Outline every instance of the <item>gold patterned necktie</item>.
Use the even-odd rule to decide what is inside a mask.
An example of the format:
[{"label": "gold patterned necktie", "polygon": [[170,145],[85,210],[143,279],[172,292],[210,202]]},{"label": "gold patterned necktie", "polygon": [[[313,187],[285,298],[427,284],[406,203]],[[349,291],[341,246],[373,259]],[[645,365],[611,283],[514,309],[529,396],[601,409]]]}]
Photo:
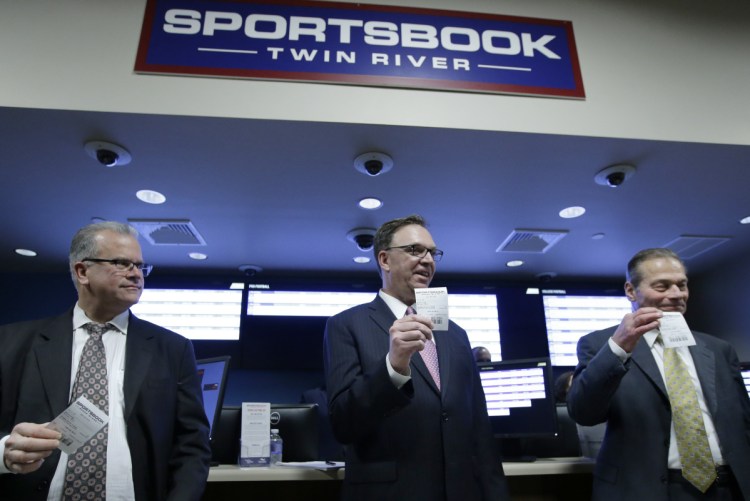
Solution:
[{"label": "gold patterned necktie", "polygon": [[[687,367],[677,353],[677,349],[664,347],[663,353],[664,369],[667,389],[672,410],[672,416],[682,468],[682,476],[701,491],[705,493],[715,480],[717,475],[706,432],[696,390],[693,384]],[[661,334],[656,340],[662,343]]]},{"label": "gold patterned necktie", "polygon": [[[420,354],[439,391],[441,388],[441,382],[440,378],[438,357],[437,355],[436,346],[433,340],[426,340],[424,349],[420,353]],[[416,314],[415,309],[410,306],[406,309],[406,314]]]},{"label": "gold patterned necktie", "polygon": [[[106,458],[108,435],[108,425],[105,426],[68,458],[63,495],[63,501],[84,499],[106,500]],[[89,334],[82,352],[72,394],[71,402],[83,396],[100,408],[104,413],[108,413],[108,384],[105,349],[101,338],[104,333],[115,328],[110,323],[106,325],[91,323],[82,326]]]}]

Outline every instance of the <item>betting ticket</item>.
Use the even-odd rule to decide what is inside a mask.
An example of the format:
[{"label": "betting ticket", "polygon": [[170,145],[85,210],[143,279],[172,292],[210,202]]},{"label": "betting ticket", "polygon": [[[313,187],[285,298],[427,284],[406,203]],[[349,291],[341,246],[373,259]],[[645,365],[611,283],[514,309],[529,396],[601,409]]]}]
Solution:
[{"label": "betting ticket", "polygon": [[425,316],[430,318],[433,324],[433,330],[443,331],[447,331],[449,322],[448,299],[447,287],[436,287],[434,288],[419,288],[415,289],[416,305],[416,310],[419,315]]},{"label": "betting ticket", "polygon": [[663,315],[659,322],[660,324],[659,330],[662,337],[662,341],[665,348],[674,348],[684,346],[691,346],[697,344],[682,314],[678,312],[663,312]]},{"label": "betting ticket", "polygon": [[82,395],[46,426],[62,434],[59,447],[63,451],[68,454],[72,454],[108,423],[108,416],[94,404]]}]

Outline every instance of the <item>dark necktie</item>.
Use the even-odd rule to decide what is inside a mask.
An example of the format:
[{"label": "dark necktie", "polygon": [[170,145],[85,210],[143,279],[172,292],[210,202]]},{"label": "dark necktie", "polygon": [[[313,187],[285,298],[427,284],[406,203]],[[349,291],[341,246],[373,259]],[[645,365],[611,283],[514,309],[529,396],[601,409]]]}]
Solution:
[{"label": "dark necktie", "polygon": [[[438,389],[441,389],[441,382],[440,378],[438,357],[437,353],[436,346],[433,340],[426,340],[424,349],[420,353],[420,354]],[[406,315],[416,314],[415,308],[408,307],[406,311]]]},{"label": "dark necktie", "polygon": [[[63,495],[63,500],[106,500],[106,459],[108,426],[106,425],[99,432],[68,458]],[[71,398],[71,402],[83,396],[94,404],[106,414],[108,414],[108,385],[105,349],[101,338],[104,333],[115,328],[110,324],[105,325],[89,323],[83,326],[89,335],[82,352]]]},{"label": "dark necktie", "polygon": [[[680,458],[682,465],[682,476],[702,492],[706,492],[716,478],[716,471],[711,452],[695,387],[692,382],[687,367],[678,354],[676,349],[665,347],[663,356],[666,384],[672,411],[672,415]],[[656,339],[661,342],[661,335]]]}]

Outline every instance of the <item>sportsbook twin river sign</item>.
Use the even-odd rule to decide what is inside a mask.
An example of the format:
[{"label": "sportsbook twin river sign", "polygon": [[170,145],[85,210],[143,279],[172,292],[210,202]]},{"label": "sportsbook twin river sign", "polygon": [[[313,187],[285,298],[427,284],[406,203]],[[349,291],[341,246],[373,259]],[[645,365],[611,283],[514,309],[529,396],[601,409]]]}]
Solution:
[{"label": "sportsbook twin river sign", "polygon": [[585,98],[571,22],[564,21],[415,8],[312,1],[270,1],[148,0],[135,68],[135,72],[246,78],[533,95],[574,98]]}]

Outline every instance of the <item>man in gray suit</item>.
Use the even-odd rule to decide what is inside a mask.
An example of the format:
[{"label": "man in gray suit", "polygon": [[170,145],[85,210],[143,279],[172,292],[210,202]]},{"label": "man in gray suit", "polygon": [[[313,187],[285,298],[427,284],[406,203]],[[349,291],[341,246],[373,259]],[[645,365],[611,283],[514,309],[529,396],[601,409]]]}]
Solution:
[{"label": "man in gray suit", "polygon": [[703,421],[707,453],[710,477],[704,492],[686,478],[685,463],[693,461],[687,454],[687,447],[678,443],[673,420],[673,409],[665,381],[666,343],[662,342],[659,327],[665,312],[685,313],[688,297],[688,281],[684,265],[678,256],[669,249],[647,249],[636,254],[628,264],[625,292],[634,310],[625,316],[619,325],[583,336],[578,343],[578,364],[567,399],[570,414],[580,425],[592,425],[607,421],[607,430],[595,465],[593,495],[594,501],[633,500],[716,500],[739,501],[750,497],[750,403],[740,374],[737,354],[729,344],[712,336],[693,331],[695,345],[673,348],[690,375],[687,387],[692,387],[701,412],[696,412],[697,422]]},{"label": "man in gray suit", "polygon": [[[104,484],[91,487],[98,497],[85,499],[150,500],[199,500],[206,484],[210,454],[207,418],[202,406],[202,398],[192,345],[184,337],[133,316],[128,309],[139,300],[150,266],[144,264],[135,229],[122,223],[104,222],[82,228],[73,238],[69,257],[70,269],[78,294],[78,301],[72,309],[58,317],[0,327],[0,450],[3,460],[0,466],[0,497],[5,500],[67,500],[81,494],[81,482],[86,476],[105,479]],[[77,378],[82,353],[94,339],[86,330],[92,324],[107,325],[101,341],[106,361],[100,364],[95,378],[100,382],[106,377],[108,409],[101,409],[110,416],[107,431],[99,440],[104,442],[104,475],[92,461],[82,467],[59,450],[60,433],[45,426],[68,406]],[[79,449],[87,450],[91,445],[85,444]],[[106,364],[106,375],[100,370]]]},{"label": "man in gray suit", "polygon": [[[400,500],[461,501],[509,499],[501,463],[494,450],[484,395],[466,332],[451,321],[448,331],[434,331],[430,318],[406,310],[415,303],[414,289],[429,287],[435,271],[435,264],[444,254],[436,246],[421,217],[411,216],[384,223],[375,235],[374,252],[382,278],[382,288],[373,302],[352,308],[328,319],[325,336],[325,362],[331,421],[335,437],[345,445],[346,474],[343,489],[343,499],[361,501]],[[437,350],[438,372],[433,377],[421,354],[428,349]]]}]

